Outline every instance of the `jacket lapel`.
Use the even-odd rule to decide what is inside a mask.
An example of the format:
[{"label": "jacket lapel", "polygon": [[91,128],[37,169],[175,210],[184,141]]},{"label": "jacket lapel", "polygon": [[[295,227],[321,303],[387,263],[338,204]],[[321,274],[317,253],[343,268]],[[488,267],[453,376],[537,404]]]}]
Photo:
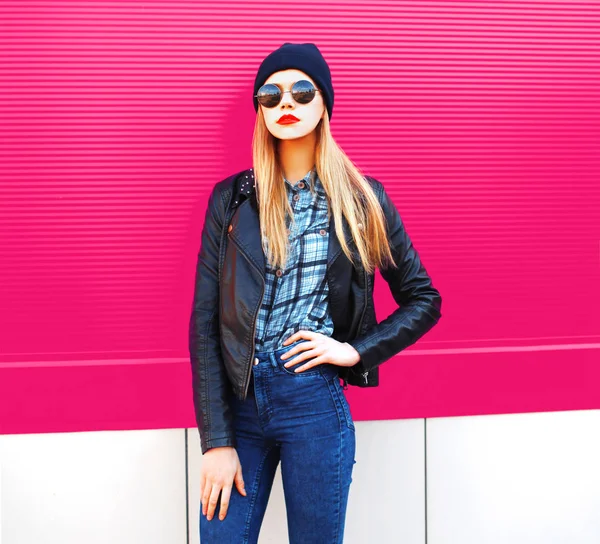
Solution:
[{"label": "jacket lapel", "polygon": [[261,242],[260,226],[256,200],[253,194],[240,203],[236,212],[233,216],[231,223],[232,228],[230,235],[236,242],[240,251],[253,262],[264,277],[265,273],[265,265],[266,261]]}]

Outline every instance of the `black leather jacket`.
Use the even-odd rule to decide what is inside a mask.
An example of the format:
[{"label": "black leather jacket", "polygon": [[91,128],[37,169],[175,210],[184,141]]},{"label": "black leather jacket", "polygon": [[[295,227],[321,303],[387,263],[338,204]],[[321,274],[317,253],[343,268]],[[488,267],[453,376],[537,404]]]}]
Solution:
[{"label": "black leather jacket", "polygon": [[[253,187],[254,181],[252,168],[233,175],[215,184],[210,196],[205,218],[197,264],[194,295],[189,331],[189,346],[192,371],[193,398],[197,424],[200,433],[202,454],[212,447],[236,445],[229,399],[232,394],[241,399],[246,398],[254,355],[255,326],[265,284],[265,258],[260,241],[258,208],[253,188],[248,195],[241,191],[242,182],[251,181],[245,187]],[[386,218],[393,257],[399,269],[388,268],[380,271],[399,307],[378,324],[376,319],[373,297],[374,274],[367,274],[361,265],[354,267],[343,252],[336,233],[332,214],[330,222],[327,273],[329,292],[329,308],[334,325],[333,339],[351,344],[360,354],[360,360],[354,367],[340,367],[340,375],[344,383],[364,387],[373,387],[379,384],[378,366],[418,340],[436,324],[441,316],[441,295],[435,288],[405,230],[400,215],[381,183],[372,177],[367,177],[377,194]],[[353,253],[359,255],[344,218],[344,234]]]}]

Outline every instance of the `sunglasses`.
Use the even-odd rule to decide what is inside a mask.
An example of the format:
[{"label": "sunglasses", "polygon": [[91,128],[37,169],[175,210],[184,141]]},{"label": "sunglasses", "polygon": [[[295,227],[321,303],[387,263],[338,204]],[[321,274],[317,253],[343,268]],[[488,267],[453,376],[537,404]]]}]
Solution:
[{"label": "sunglasses", "polygon": [[291,92],[292,97],[298,104],[308,104],[314,99],[316,92],[320,92],[309,80],[299,80],[293,84],[290,91],[283,91],[278,84],[271,83],[261,86],[255,96],[260,104],[268,108],[272,108],[278,105],[281,101],[284,93]]}]

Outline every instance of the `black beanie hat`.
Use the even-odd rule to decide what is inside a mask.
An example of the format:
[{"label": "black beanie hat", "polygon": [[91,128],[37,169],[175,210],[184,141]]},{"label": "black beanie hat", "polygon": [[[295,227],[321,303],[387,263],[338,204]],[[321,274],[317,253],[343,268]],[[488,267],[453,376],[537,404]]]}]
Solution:
[{"label": "black beanie hat", "polygon": [[296,44],[287,42],[272,52],[262,61],[255,79],[253,96],[254,108],[258,112],[259,103],[254,95],[272,73],[291,68],[301,70],[312,78],[322,93],[329,117],[331,120],[334,100],[334,90],[332,85],[330,69],[328,65],[317,46],[313,43]]}]

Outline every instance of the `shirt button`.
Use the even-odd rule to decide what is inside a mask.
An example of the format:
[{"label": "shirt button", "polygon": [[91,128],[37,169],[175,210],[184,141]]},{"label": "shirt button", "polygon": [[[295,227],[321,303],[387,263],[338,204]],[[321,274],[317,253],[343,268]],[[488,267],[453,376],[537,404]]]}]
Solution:
[{"label": "shirt button", "polygon": [[300,199],[300,195],[296,194],[293,196],[293,200],[298,201]]},{"label": "shirt button", "polygon": [[281,277],[283,273],[281,269],[277,269],[276,274],[279,277]]},{"label": "shirt button", "polygon": [[297,183],[297,186],[302,189],[302,187],[303,189],[305,185],[304,182],[301,181]]},{"label": "shirt button", "polygon": [[322,235],[325,236],[327,232],[325,229],[322,229],[318,232]]}]

